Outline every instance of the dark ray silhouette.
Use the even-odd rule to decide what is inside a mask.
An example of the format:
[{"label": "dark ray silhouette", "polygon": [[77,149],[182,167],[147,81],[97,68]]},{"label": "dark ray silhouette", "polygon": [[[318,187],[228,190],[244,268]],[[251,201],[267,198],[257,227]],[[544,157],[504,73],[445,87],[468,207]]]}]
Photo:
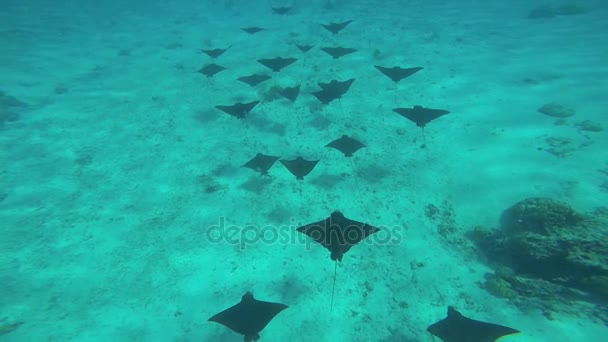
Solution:
[{"label": "dark ray silhouette", "polygon": [[227,69],[224,67],[214,63],[210,64],[207,64],[197,71],[198,72],[204,75],[209,78],[213,77],[216,74]]},{"label": "dark ray silhouette", "polygon": [[255,27],[245,27],[247,28],[242,28],[242,30],[252,35],[259,32],[267,30],[265,28]]},{"label": "dark ray silhouette", "polygon": [[306,235],[330,251],[330,257],[335,263],[334,276],[333,281],[331,306],[333,309],[333,302],[336,280],[337,262],[342,260],[343,256],[347,252],[354,246],[371,235],[379,231],[379,228],[357,221],[347,218],[339,211],[334,211],[329,217],[320,221],[305,225],[296,229],[297,231]]},{"label": "dark ray silhouette", "polygon": [[426,329],[433,335],[438,337],[444,342],[493,342],[504,336],[519,333],[519,331],[505,326],[474,320],[466,317],[449,305],[447,312],[447,317],[431,325]]},{"label": "dark ray silhouette", "polygon": [[301,52],[305,53],[307,52],[315,46],[313,45],[304,45],[296,44],[296,46]]},{"label": "dark ray silhouette", "polygon": [[239,77],[238,80],[249,85],[253,87],[258,85],[259,84],[272,78],[271,76],[263,74],[255,74],[247,76]]},{"label": "dark ray silhouette", "polygon": [[362,148],[367,147],[363,143],[346,135],[342,135],[342,137],[327,144],[326,147],[330,147],[335,149],[343,153],[345,157],[352,157],[352,154]]},{"label": "dark ray silhouette", "polygon": [[394,108],[393,111],[408,119],[416,124],[416,126],[421,127],[424,142],[422,146],[424,149],[426,146],[426,140],[425,133],[424,129],[427,124],[433,120],[442,116],[450,113],[449,111],[438,109],[423,108],[422,106],[417,105],[412,108]]},{"label": "dark ray silhouette", "polygon": [[349,20],[344,22],[339,23],[321,24],[321,26],[325,28],[328,31],[335,35],[351,23],[353,22],[353,20]]},{"label": "dark ray silhouette", "polygon": [[341,97],[348,91],[355,79],[351,77],[351,79],[345,81],[341,81],[333,80],[328,83],[318,83],[319,87],[321,87],[320,91],[315,92],[311,93],[323,104],[328,104],[333,101]]},{"label": "dark ray silhouette", "polygon": [[237,103],[233,105],[219,105],[215,107],[229,115],[233,116],[239,119],[244,119],[247,115],[260,101],[254,101],[247,103]]},{"label": "dark ray silhouette", "polygon": [[265,66],[274,72],[278,72],[285,67],[288,66],[297,61],[297,59],[295,58],[289,58],[275,57],[277,58],[267,59],[261,59],[257,60],[259,63]]},{"label": "dark ray silhouette", "polygon": [[209,321],[221,324],[239,334],[244,336],[244,342],[258,341],[260,337],[259,334],[275,316],[289,306],[283,304],[256,300],[250,292],[246,292],[242,297],[241,301],[235,305],[209,318]]},{"label": "dark ray silhouette", "polygon": [[378,228],[367,224],[346,218],[340,211],[334,211],[330,216],[320,221],[308,224],[295,229],[299,232],[305,234],[330,251],[330,258],[334,261],[341,261],[345,253],[352,247],[367,237],[379,231]]},{"label": "dark ray silhouette", "polygon": [[335,96],[329,92],[322,90],[312,93],[319,101],[325,105],[329,104],[329,103],[338,98],[339,98],[339,96]]},{"label": "dark ray silhouette", "polygon": [[425,108],[421,106],[417,105],[412,108],[396,108],[392,110],[413,122],[419,127],[424,128],[426,124],[437,118],[450,113],[449,111],[439,109],[435,109]]},{"label": "dark ray silhouette", "polygon": [[300,90],[300,86],[299,84],[293,87],[288,87],[282,88],[279,92],[280,95],[288,99],[293,102],[296,101],[297,97],[299,96]]},{"label": "dark ray silhouette", "polygon": [[242,166],[243,167],[249,168],[260,173],[262,175],[267,175],[269,170],[273,165],[281,157],[272,156],[259,153],[257,155]]},{"label": "dark ray silhouette", "polygon": [[230,46],[224,49],[219,48],[209,49],[202,49],[201,52],[205,53],[205,54],[214,59],[222,55],[228,50],[232,47]]},{"label": "dark ray silhouette", "polygon": [[272,11],[277,14],[282,15],[287,14],[291,9],[291,7],[271,7]]},{"label": "dark ray silhouette", "polygon": [[379,66],[374,67],[392,80],[392,81],[396,83],[403,79],[408,77],[423,69],[422,67],[402,68],[397,66],[390,68]]},{"label": "dark ray silhouette", "polygon": [[306,176],[312,171],[319,161],[320,160],[309,161],[305,160],[301,157],[297,157],[296,159],[292,160],[280,160],[281,163],[287,168],[289,172],[295,176],[297,180],[303,180],[305,176]]},{"label": "dark ray silhouette", "polygon": [[349,54],[356,52],[357,50],[353,48],[335,47],[322,47],[321,50],[333,57],[331,58],[337,59]]}]

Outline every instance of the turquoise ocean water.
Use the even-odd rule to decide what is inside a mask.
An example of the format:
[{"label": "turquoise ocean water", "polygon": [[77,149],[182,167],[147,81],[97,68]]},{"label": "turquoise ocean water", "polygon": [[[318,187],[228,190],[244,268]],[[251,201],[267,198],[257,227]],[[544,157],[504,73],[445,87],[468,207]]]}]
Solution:
[{"label": "turquoise ocean water", "polygon": [[[289,305],[260,332],[261,341],[454,341],[455,331],[436,338],[426,328],[446,317],[448,305],[470,318],[519,330],[501,341],[550,342],[608,341],[608,4],[604,1],[343,0],[159,1],[66,1],[0,0],[0,341],[243,341],[242,335],[207,319],[239,302],[248,290],[259,300]],[[333,262],[328,249],[295,229],[325,219],[335,211],[380,230],[351,246],[340,262]],[[345,134],[365,145],[350,157],[327,145]],[[283,163],[299,157],[318,163],[299,181]],[[244,165],[259,153],[276,157],[266,175]],[[375,67],[423,68],[396,83]],[[290,57],[296,61],[275,73],[257,60]],[[253,108],[229,113],[217,107],[253,102]],[[253,86],[237,79],[257,74],[269,77]],[[326,48],[351,48],[350,53],[334,59]],[[295,102],[283,97],[285,88],[300,86]],[[222,70],[207,78],[201,71],[214,64]],[[216,59],[201,51],[228,49]],[[349,88],[332,91],[338,83],[353,79]],[[339,32],[330,33],[331,23],[343,25]],[[430,109],[449,111],[436,119]],[[480,327],[462,328],[474,336]],[[429,121],[424,128],[416,126],[417,119]],[[242,28],[264,29],[251,35]],[[408,107],[405,117],[393,111]]]}]

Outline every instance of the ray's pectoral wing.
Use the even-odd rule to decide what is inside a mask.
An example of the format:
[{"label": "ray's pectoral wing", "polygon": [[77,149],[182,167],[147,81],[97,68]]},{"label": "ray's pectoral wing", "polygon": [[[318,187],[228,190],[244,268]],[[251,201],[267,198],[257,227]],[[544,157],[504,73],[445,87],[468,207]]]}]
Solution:
[{"label": "ray's pectoral wing", "polygon": [[374,226],[360,222],[348,219],[346,219],[346,224],[343,231],[344,241],[344,245],[343,250],[345,254],[352,246],[354,246],[371,235],[376,233],[381,230]]},{"label": "ray's pectoral wing", "polygon": [[324,246],[325,248],[330,249],[331,245],[327,238],[327,231],[330,224],[329,219],[325,219],[320,221],[308,224],[300,227],[295,230],[306,235],[313,240],[318,243]]},{"label": "ray's pectoral wing", "polygon": [[295,161],[289,160],[281,160],[281,162],[288,170],[291,173],[297,177],[301,176],[300,175],[300,170],[299,166]]},{"label": "ray's pectoral wing", "polygon": [[253,159],[245,163],[242,167],[250,168],[255,170],[257,167],[257,160]]},{"label": "ray's pectoral wing", "polygon": [[484,322],[473,320],[475,323],[475,328],[479,336],[479,342],[493,342],[504,336],[519,333],[519,331],[508,327],[496,324]]},{"label": "ray's pectoral wing", "polygon": [[303,176],[308,175],[313,169],[316,165],[317,162],[316,161],[313,161],[309,162],[303,163],[299,165],[299,170],[302,175]]},{"label": "ray's pectoral wing", "polygon": [[324,89],[322,90],[311,93],[322,103],[327,104],[336,99],[337,97],[329,91]]},{"label": "ray's pectoral wing", "polygon": [[446,110],[436,109],[432,109],[434,110],[429,110],[428,116],[429,116],[431,120],[433,120],[442,116],[450,113],[450,112]]},{"label": "ray's pectoral wing", "polygon": [[253,330],[259,332],[263,330],[266,326],[275,316],[288,307],[287,305],[276,303],[260,301],[257,301],[256,306],[256,310]]},{"label": "ray's pectoral wing", "polygon": [[240,311],[238,304],[225,310],[209,318],[209,321],[219,323],[232,330],[239,333],[242,333],[243,327],[243,320],[239,317],[241,316]]}]

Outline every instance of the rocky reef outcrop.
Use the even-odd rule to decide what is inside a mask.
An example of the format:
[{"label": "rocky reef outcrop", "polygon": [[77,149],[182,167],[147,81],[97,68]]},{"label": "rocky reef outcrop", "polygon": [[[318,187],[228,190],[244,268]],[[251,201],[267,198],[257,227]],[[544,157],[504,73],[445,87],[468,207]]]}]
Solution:
[{"label": "rocky reef outcrop", "polygon": [[565,203],[546,198],[527,198],[502,212],[499,229],[487,229],[477,226],[469,236],[495,270],[494,274],[488,275],[482,287],[495,295],[521,302],[531,298],[541,300],[545,305],[552,306],[551,302],[564,303],[566,299],[587,301],[593,308],[594,316],[608,323],[608,311],[605,307],[608,302],[608,209],[599,209],[591,213],[583,214],[578,212]]}]

